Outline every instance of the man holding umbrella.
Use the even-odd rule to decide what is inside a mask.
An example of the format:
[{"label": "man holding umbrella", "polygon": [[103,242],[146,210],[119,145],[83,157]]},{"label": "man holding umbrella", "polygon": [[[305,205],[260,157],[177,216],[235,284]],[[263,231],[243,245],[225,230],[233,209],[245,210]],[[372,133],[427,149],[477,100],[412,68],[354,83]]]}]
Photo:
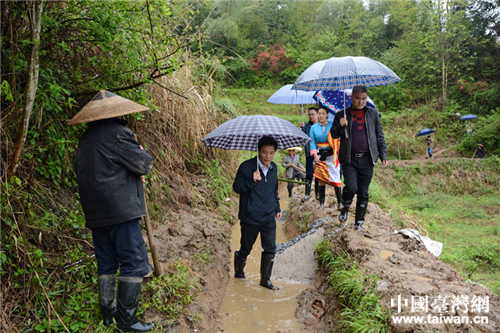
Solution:
[{"label": "man holding umbrella", "polygon": [[336,113],[331,131],[332,138],[340,138],[340,145],[339,160],[342,166],[345,185],[342,196],[343,207],[339,217],[340,221],[346,221],[349,208],[356,194],[357,200],[355,220],[355,229],[360,230],[364,221],[368,203],[368,189],[372,178],[374,165],[380,157],[384,168],[387,164],[386,145],[378,112],[374,109],[366,106],[367,98],[367,88],[363,86],[355,86],[352,91],[352,103],[350,107]]},{"label": "man holding umbrella", "polygon": [[240,250],[235,252],[234,264],[235,278],[245,278],[244,269],[247,257],[250,253],[257,237],[260,233],[263,250],[261,258],[261,276],[260,285],[270,289],[276,289],[270,281],[276,249],[276,220],[281,218],[281,212],[279,203],[277,165],[272,161],[278,145],[276,140],[269,136],[263,136],[258,143],[258,152],[257,156],[242,163],[239,167],[234,181],[233,188],[236,193],[240,194],[239,211],[238,217],[241,223],[241,243]]},{"label": "man holding umbrella", "polygon": [[[145,107],[109,92],[102,90],[70,121],[69,125],[88,123],[88,129],[80,140],[75,160],[75,166],[78,182],[80,197],[86,221],[86,226],[92,230],[94,248],[98,265],[98,279],[100,302],[104,325],[108,327],[116,318],[118,330],[125,332],[144,332],[152,330],[156,325],[138,320],[136,314],[138,309],[143,277],[151,271],[146,248],[139,223],[142,217],[147,215],[144,198],[143,178],[152,168],[152,158],[137,142],[132,131],[126,127],[127,121],[122,119],[122,115],[148,110]],[[116,276],[120,269],[118,292],[116,298]]]}]

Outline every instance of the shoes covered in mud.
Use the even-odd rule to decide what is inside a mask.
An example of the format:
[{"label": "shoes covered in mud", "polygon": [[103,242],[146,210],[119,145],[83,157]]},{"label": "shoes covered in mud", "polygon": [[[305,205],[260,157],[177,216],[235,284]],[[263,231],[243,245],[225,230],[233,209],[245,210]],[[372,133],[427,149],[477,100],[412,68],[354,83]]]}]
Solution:
[{"label": "shoes covered in mud", "polygon": [[117,313],[116,317],[117,323],[117,327],[120,332],[147,332],[155,328],[155,323],[147,323],[137,319],[136,315],[138,309],[141,291],[142,278],[130,277],[119,277],[119,281],[117,303]]},{"label": "shoes covered in mud", "polygon": [[103,317],[103,322],[104,326],[108,326],[112,324],[117,311],[115,292],[116,286],[116,274],[110,274],[108,275],[99,275],[98,278],[99,292],[100,302],[100,306]]},{"label": "shoes covered in mud", "polygon": [[302,198],[302,202],[304,202],[308,200],[311,191],[312,181],[307,179],[306,180],[305,191],[305,196]]},{"label": "shoes covered in mud", "polygon": [[352,201],[352,200],[348,202],[347,201],[343,201],[342,204],[343,206],[340,213],[339,218],[340,222],[344,222],[347,221],[348,214],[350,205],[351,205]]},{"label": "shoes covered in mud", "polygon": [[239,256],[239,251],[235,251],[234,258],[234,267],[235,273],[234,277],[236,278],[240,278],[245,279],[244,270],[244,268],[246,264],[246,256],[244,259],[240,254]]},{"label": "shoes covered in mud", "polygon": [[343,206],[341,196],[341,187],[339,187],[335,186],[334,188],[337,201],[338,211],[342,210]]},{"label": "shoes covered in mud", "polygon": [[315,180],[315,198],[318,202],[320,200],[319,187],[319,181],[316,177]]},{"label": "shoes covered in mud", "polygon": [[260,285],[267,288],[272,290],[279,289],[279,288],[273,285],[270,280],[271,275],[274,262],[274,256],[276,255],[269,253],[265,253],[263,252],[261,256],[261,267],[260,271],[261,275]]},{"label": "shoes covered in mud", "polygon": [[323,209],[325,201],[325,194],[326,186],[322,185],[324,186],[319,186],[319,195],[320,207],[319,205],[318,209]]},{"label": "shoes covered in mud", "polygon": [[357,202],[356,207],[355,226],[355,230],[359,230],[363,229],[362,226],[362,225],[364,222],[365,216],[367,209],[367,203],[361,202]]}]

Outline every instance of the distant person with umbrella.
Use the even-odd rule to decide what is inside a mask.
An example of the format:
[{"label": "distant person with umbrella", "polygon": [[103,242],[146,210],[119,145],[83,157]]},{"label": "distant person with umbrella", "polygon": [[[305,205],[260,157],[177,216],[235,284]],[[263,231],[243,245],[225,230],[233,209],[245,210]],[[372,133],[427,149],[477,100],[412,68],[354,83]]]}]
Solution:
[{"label": "distant person with umbrella", "polygon": [[473,131],[473,125],[471,121],[472,120],[468,120],[468,122],[466,124],[466,134],[467,136],[471,136]]},{"label": "distant person with umbrella", "polygon": [[257,156],[242,163],[239,167],[233,185],[234,191],[240,195],[239,211],[238,216],[241,222],[241,233],[240,250],[235,252],[235,278],[245,278],[243,270],[246,264],[246,258],[251,252],[254,243],[260,233],[263,250],[261,257],[261,276],[260,285],[270,289],[276,289],[270,281],[276,249],[276,219],[281,219],[282,215],[279,202],[278,189],[278,178],[277,167],[273,160],[277,147],[277,142],[273,137],[265,136],[258,141],[258,151]]},{"label": "distant person with umbrella", "polygon": [[[306,164],[306,178],[305,195],[302,200],[304,202],[308,200],[311,191],[312,183],[314,172],[314,156],[310,156],[310,146],[309,144],[305,146]],[[308,114],[309,122],[301,124],[301,129],[308,137],[310,134],[310,130],[312,126],[318,122],[318,109],[313,107],[308,109]],[[319,198],[318,178],[315,178],[315,193],[317,198]]]},{"label": "distant person with umbrella", "polygon": [[314,172],[314,176],[319,182],[319,190],[320,204],[318,209],[322,209],[325,203],[326,191],[325,185],[328,184],[334,186],[335,192],[337,199],[338,210],[342,209],[341,194],[341,188],[340,167],[338,159],[338,154],[339,140],[334,140],[329,132],[332,127],[332,122],[328,120],[328,110],[324,107],[320,107],[318,111],[318,118],[319,122],[312,126],[310,132],[311,143],[310,144],[310,155],[313,156],[316,164]]},{"label": "distant person with umbrella", "polygon": [[[110,92],[101,90],[68,124],[88,123],[88,128],[80,140],[76,154],[75,165],[80,197],[86,221],[86,226],[92,230],[93,244],[98,265],[97,269],[100,304],[104,326],[110,326],[116,318],[118,330],[125,332],[145,332],[153,329],[156,325],[138,320],[136,316],[139,305],[143,278],[152,270],[139,222],[147,214],[144,197],[143,177],[151,171],[153,159],[135,139],[134,134],[127,126],[127,121],[122,119],[122,115],[149,110],[147,108]],[[116,294],[116,278],[118,269],[120,273],[118,280],[118,291]]]},{"label": "distant person with umbrella", "polygon": [[429,134],[426,139],[427,145],[427,150],[429,158],[432,158],[433,150],[433,140]]},{"label": "distant person with umbrella", "polygon": [[[293,179],[301,180],[305,180],[306,176],[304,172],[303,173],[304,168],[300,161],[300,156],[296,152],[303,149],[299,147],[288,148],[288,155],[283,156],[282,166],[286,168],[286,178],[289,180],[295,180]],[[287,187],[288,189],[289,197],[291,197],[293,191],[294,183],[290,182]]]},{"label": "distant person with umbrella", "polygon": [[367,88],[363,86],[354,86],[352,93],[352,103],[350,107],[336,113],[331,131],[332,138],[340,138],[340,148],[339,159],[342,166],[345,186],[343,190],[342,199],[343,207],[339,217],[339,221],[346,221],[349,209],[355,195],[357,195],[357,200],[355,220],[355,229],[360,230],[364,221],[368,203],[368,190],[373,174],[373,168],[378,159],[381,159],[383,168],[387,165],[386,143],[377,110],[366,106],[367,98]]}]

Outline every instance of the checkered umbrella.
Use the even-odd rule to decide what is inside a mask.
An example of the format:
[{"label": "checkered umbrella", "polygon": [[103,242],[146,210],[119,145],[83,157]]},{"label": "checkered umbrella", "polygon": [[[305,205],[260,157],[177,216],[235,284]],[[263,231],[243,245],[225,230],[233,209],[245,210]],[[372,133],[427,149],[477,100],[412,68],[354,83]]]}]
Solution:
[{"label": "checkered umbrella", "polygon": [[344,57],[333,57],[329,59],[316,62],[304,71],[295,82],[292,89],[304,90],[308,91],[315,90],[336,90],[351,89],[357,85],[363,85],[367,87],[392,84],[401,80],[393,71],[381,63],[372,59],[365,57],[355,57],[348,56]]},{"label": "checkered umbrella", "polygon": [[287,120],[282,119],[272,116],[255,115],[253,116],[241,116],[235,119],[229,120],[218,127],[201,140],[208,147],[214,147],[229,150],[247,150],[256,151],[259,138],[265,136],[270,136],[277,140],[279,150],[299,146],[304,146],[312,140],[307,135]]}]

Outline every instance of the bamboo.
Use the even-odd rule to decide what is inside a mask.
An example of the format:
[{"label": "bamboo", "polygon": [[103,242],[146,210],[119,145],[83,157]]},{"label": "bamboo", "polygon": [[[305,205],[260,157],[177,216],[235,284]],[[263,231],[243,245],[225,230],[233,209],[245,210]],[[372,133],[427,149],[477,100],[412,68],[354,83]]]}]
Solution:
[{"label": "bamboo", "polygon": [[299,167],[294,165],[289,165],[295,169],[304,173],[306,173],[306,170],[303,169]]},{"label": "bamboo", "polygon": [[478,149],[479,148],[476,148],[474,153],[472,157],[473,158],[474,158],[476,153]]},{"label": "bamboo", "polygon": [[303,182],[292,180],[280,178],[278,178],[278,182],[279,181],[290,183],[294,183],[304,185],[307,183]]}]

